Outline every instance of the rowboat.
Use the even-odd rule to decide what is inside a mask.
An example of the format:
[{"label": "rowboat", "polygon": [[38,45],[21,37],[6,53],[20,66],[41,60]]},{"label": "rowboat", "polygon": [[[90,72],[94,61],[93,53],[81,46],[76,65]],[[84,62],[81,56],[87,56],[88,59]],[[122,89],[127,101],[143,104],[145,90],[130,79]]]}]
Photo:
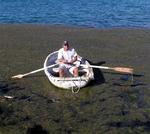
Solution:
[{"label": "rowboat", "polygon": [[[47,56],[45,61],[44,64],[44,69],[45,67],[44,71],[50,82],[55,86],[59,88],[66,89],[72,89],[73,93],[75,90],[73,89],[79,89],[77,90],[75,91],[79,91],[80,88],[85,87],[90,81],[94,79],[94,75],[93,70],[90,66],[89,62],[86,60],[80,57],[79,56],[78,61],[83,65],[87,65],[85,66],[80,66],[79,64],[79,75],[78,77],[74,77],[72,76],[74,75],[70,74],[66,77],[61,78],[60,76],[59,78],[59,74],[58,71],[55,70],[58,70],[59,65],[57,64],[56,63],[58,55],[58,51],[56,51],[52,53]],[[51,68],[47,68],[47,66],[52,66],[52,67]],[[55,65],[53,66],[51,65]]]},{"label": "rowboat", "polygon": [[[20,79],[26,76],[39,72],[44,70],[45,73],[48,78],[52,84],[56,86],[57,87],[65,89],[72,89],[72,92],[77,93],[80,89],[81,88],[87,85],[90,81],[94,79],[94,75],[92,67],[93,68],[94,68],[110,70],[116,71],[121,73],[130,74],[132,77],[132,83],[133,81],[133,73],[134,69],[133,68],[121,67],[112,67],[102,66],[90,65],[88,61],[84,59],[79,56],[78,55],[79,75],[78,77],[73,77],[72,74],[70,74],[66,77],[63,78],[59,77],[59,72],[54,70],[58,70],[58,66],[59,66],[57,62],[56,63],[58,55],[58,51],[55,51],[47,56],[45,61],[44,63],[44,67],[39,69],[34,70],[27,73],[21,74],[16,75],[11,77],[11,78],[16,79]],[[76,91],[73,89],[77,89]]]}]

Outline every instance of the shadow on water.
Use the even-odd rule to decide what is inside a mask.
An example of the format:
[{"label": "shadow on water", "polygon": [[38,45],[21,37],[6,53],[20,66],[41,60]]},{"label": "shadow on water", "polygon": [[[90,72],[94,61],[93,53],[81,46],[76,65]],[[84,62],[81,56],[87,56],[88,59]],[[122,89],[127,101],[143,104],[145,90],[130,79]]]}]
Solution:
[{"label": "shadow on water", "polygon": [[119,83],[116,82],[112,84],[115,86],[118,86],[123,87],[128,86],[133,87],[142,86],[146,86],[146,84],[142,83],[136,83],[134,82],[130,84],[124,84],[117,82]]},{"label": "shadow on water", "polygon": [[[101,70],[97,68],[93,68],[94,76],[94,80],[90,82],[89,86],[98,85],[105,83],[105,79]],[[101,61],[96,63],[94,63],[90,61],[87,61],[92,65],[94,65],[99,66],[106,63],[105,61]]]},{"label": "shadow on water", "polygon": [[35,125],[31,128],[28,128],[27,133],[25,134],[48,134],[48,132],[47,131],[43,129],[41,125]]},{"label": "shadow on water", "polygon": [[146,129],[144,130],[150,131],[150,121],[145,121],[145,122],[137,120],[135,121],[131,121],[117,122],[112,122],[107,124],[111,127],[119,128],[128,127],[134,128],[139,127],[143,127]]},{"label": "shadow on water", "polygon": [[[119,87],[126,86],[135,87],[140,86],[144,86],[148,85],[144,83],[136,80],[135,78],[140,78],[144,76],[143,74],[132,74],[134,75],[128,74],[123,74],[116,72],[103,72],[106,74],[116,75],[120,76],[120,77],[119,81],[112,82],[114,83],[111,85],[117,86],[121,86]],[[124,83],[127,82],[128,82],[128,84]]]},{"label": "shadow on water", "polygon": [[16,82],[10,81],[0,81],[0,93],[3,93],[4,94],[12,90],[20,90],[25,89],[20,87],[19,87]]},{"label": "shadow on water", "polygon": [[[103,71],[103,72],[99,69],[95,68],[93,68],[94,74],[94,81],[91,82],[90,85],[98,85],[102,84],[106,82],[103,74],[104,73],[114,75],[118,75],[122,76],[120,78],[121,81],[130,81],[128,80],[132,78],[131,77],[135,78],[139,78],[145,76],[142,74],[135,74],[135,73],[132,75],[126,74],[122,74],[118,72],[109,72]],[[126,85],[128,86],[134,87],[138,86],[142,86],[147,85],[141,82],[138,82],[134,80],[133,82],[132,80],[130,85]],[[105,61],[101,61],[96,63],[94,63],[90,61],[87,61],[92,65],[101,66],[101,65],[106,63]],[[113,85],[118,86],[127,86],[123,84],[118,83],[114,82],[116,83],[113,83]]]}]

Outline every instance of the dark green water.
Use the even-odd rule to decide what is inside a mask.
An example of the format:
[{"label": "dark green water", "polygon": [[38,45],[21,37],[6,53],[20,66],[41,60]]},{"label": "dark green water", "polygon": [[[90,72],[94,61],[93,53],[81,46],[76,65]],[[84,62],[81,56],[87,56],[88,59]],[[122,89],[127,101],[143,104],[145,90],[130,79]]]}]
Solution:
[{"label": "dark green water", "polygon": [[[150,119],[149,82],[150,78],[149,71],[149,40],[150,33],[148,30],[140,29],[110,29],[104,30],[88,29],[51,26],[7,25],[2,25],[0,28],[1,39],[0,46],[0,60],[1,64],[0,69],[1,70],[0,79],[0,133],[5,134],[20,134],[33,133],[34,131],[43,133],[64,134],[91,134],[95,133],[102,134],[117,133],[121,134],[132,133],[130,134],[141,133],[148,134],[150,130],[149,123]],[[20,80],[13,80],[9,78],[14,74],[25,73],[43,66],[43,63],[47,55],[51,52],[60,48],[62,41],[67,38],[72,45],[77,49],[78,53],[89,60],[94,64],[100,64],[102,61],[107,66],[120,66],[133,67],[135,70],[133,84],[131,78],[123,74],[119,74],[115,72],[103,70],[95,70],[95,81],[91,82],[88,86],[80,90],[79,94],[74,94],[69,90],[64,90],[54,87],[48,80],[43,72],[35,74]],[[4,98],[4,95],[14,96],[13,100]]]}]

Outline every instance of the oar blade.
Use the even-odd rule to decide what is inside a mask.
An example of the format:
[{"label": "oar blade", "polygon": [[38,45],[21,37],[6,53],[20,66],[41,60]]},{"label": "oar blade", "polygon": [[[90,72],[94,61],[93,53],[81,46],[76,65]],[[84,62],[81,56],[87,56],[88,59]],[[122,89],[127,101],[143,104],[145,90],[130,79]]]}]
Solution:
[{"label": "oar blade", "polygon": [[116,71],[120,72],[125,73],[133,74],[133,70],[134,72],[133,68],[120,67],[114,67],[113,70]]},{"label": "oar blade", "polygon": [[19,75],[12,76],[11,78],[15,79],[19,79],[23,78],[24,75],[23,74],[19,74]]}]

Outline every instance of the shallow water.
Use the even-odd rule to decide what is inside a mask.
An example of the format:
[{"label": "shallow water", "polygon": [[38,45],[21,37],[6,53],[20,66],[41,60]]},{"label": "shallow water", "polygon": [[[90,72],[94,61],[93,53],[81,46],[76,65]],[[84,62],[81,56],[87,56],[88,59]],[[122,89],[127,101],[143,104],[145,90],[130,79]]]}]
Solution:
[{"label": "shallow water", "polygon": [[[0,46],[1,54],[0,61],[1,63],[0,68],[1,72],[0,77],[0,133],[5,134],[15,134],[30,133],[37,130],[39,133],[66,134],[91,134],[95,133],[106,134],[112,133],[113,134],[122,134],[131,133],[129,134],[141,133],[148,134],[150,130],[149,124],[150,116],[150,87],[149,82],[150,78],[149,71],[149,49],[148,44],[150,41],[150,31],[146,30],[124,29],[105,30],[70,28],[53,26],[9,25],[0,25],[0,32],[1,37]],[[127,77],[121,74],[104,70],[95,70],[96,74],[95,75],[96,79],[89,85],[81,89],[78,94],[74,94],[69,90],[64,90],[54,87],[48,80],[43,72],[29,76],[19,80],[10,80],[10,76],[22,73],[25,73],[35,69],[41,68],[47,55],[60,47],[62,40],[67,38],[75,45],[80,55],[93,62],[91,64],[110,66],[122,66],[131,67],[135,68],[134,81],[132,84],[131,77]],[[15,97],[11,99],[5,98],[6,95]]]},{"label": "shallow water", "polygon": [[108,0],[75,0],[71,1],[67,0],[33,0],[0,0],[0,23],[35,23],[54,24],[73,25],[77,26],[94,27],[102,28],[113,27],[150,27],[150,1],[146,0],[114,0],[116,1]]}]

